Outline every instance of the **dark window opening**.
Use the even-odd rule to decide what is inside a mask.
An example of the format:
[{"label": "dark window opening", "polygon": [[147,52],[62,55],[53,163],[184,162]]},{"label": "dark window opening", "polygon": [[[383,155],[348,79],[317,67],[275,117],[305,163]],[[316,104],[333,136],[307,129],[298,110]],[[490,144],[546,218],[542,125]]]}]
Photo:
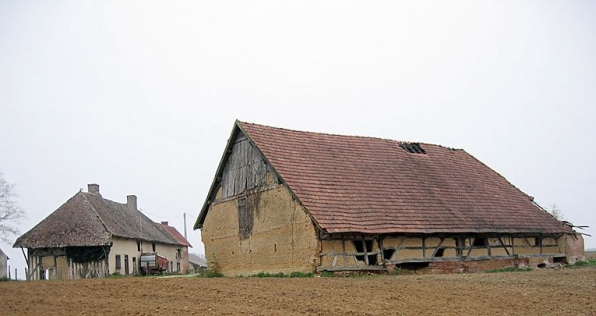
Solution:
[{"label": "dark window opening", "polygon": [[154,241],[152,244],[152,251],[155,252],[156,250],[156,244]]},{"label": "dark window opening", "polygon": [[[364,240],[366,241],[358,240],[354,240],[354,245],[356,249],[356,252],[361,253],[367,253],[368,262],[369,265],[376,265],[377,263],[377,255],[375,254],[368,254],[370,252],[372,252],[373,246],[373,240]],[[365,261],[365,255],[356,255],[356,259],[360,261]]]},{"label": "dark window opening", "polygon": [[180,272],[181,268],[181,266],[179,262],[177,264],[177,272]]},{"label": "dark window opening", "polygon": [[534,241],[534,245],[537,246],[541,246],[542,240],[540,237],[536,237]]},{"label": "dark window opening", "polygon": [[141,242],[139,241],[137,241],[137,246],[138,252],[141,252]]},{"label": "dark window opening", "polygon": [[115,255],[115,269],[117,270],[121,269],[121,256],[119,255]]},{"label": "dark window opening", "polygon": [[404,263],[396,265],[398,267],[405,270],[410,270],[412,271],[424,269],[429,267],[429,262],[412,262],[408,263]]},{"label": "dark window opening", "polygon": [[384,249],[383,251],[384,259],[386,260],[390,260],[394,253],[395,253],[395,249]]},{"label": "dark window opening", "polygon": [[368,255],[369,266],[370,265],[376,265],[377,263],[377,256],[376,254],[374,255]]},{"label": "dark window opening", "polygon": [[[364,244],[362,240],[354,240],[353,242],[356,249],[356,252],[359,253],[365,252],[364,249]],[[356,255],[356,259],[359,261],[364,261],[364,255]]]},{"label": "dark window opening", "polygon": [[475,247],[486,247],[486,238],[480,237],[479,238],[475,238],[474,237],[472,246]]},{"label": "dark window opening", "polygon": [[444,248],[439,248],[436,252],[434,256],[435,257],[443,257],[444,255]]},{"label": "dark window opening", "polygon": [[401,142],[403,143],[399,143],[399,146],[410,153],[421,154],[425,154],[425,151],[421,148],[419,143],[409,143]]}]

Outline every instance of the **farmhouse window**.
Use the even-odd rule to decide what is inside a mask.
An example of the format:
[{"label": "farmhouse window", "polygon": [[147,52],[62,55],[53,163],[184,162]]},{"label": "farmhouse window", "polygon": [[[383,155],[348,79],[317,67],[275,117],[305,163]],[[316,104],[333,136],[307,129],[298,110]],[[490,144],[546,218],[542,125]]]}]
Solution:
[{"label": "farmhouse window", "polygon": [[115,268],[116,270],[120,270],[121,268],[121,255],[115,255]]},{"label": "farmhouse window", "polygon": [[154,241],[152,244],[152,251],[155,252],[156,250],[156,244]]},{"label": "farmhouse window", "polygon": [[139,241],[137,241],[137,248],[138,252],[141,252],[141,242]]},{"label": "farmhouse window", "polygon": [[125,255],[124,258],[125,274],[125,275],[129,275],[129,260],[128,255]]}]

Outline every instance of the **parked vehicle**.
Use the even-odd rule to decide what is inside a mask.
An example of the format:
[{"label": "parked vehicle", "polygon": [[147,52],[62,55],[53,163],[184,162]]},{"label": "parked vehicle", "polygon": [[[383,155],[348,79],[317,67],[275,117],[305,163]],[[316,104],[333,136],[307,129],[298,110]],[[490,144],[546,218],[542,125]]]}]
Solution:
[{"label": "parked vehicle", "polygon": [[168,264],[168,260],[164,257],[156,253],[142,253],[140,260],[140,271],[142,275],[153,274],[151,275],[158,274],[163,274],[164,271],[167,271]]}]

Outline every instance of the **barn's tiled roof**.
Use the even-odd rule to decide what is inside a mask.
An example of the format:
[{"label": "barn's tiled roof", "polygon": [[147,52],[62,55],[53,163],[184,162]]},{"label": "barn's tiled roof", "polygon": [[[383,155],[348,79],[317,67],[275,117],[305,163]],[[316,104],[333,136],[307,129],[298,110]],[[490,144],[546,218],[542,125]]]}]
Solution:
[{"label": "barn's tiled roof", "polygon": [[17,239],[13,247],[34,248],[44,248],[82,246],[92,246],[109,245],[112,236],[178,245],[181,244],[164,229],[161,225],[154,222],[139,211],[129,210],[126,204],[119,203],[103,198],[97,194],[79,192],[29,231]]},{"label": "barn's tiled roof", "polygon": [[336,135],[289,130],[241,122],[237,122],[239,128],[247,134],[320,227],[330,233],[350,232],[375,233],[550,233],[570,232],[568,228],[534,203],[532,198],[522,192],[497,173],[463,150],[428,144],[413,144],[378,138]]}]

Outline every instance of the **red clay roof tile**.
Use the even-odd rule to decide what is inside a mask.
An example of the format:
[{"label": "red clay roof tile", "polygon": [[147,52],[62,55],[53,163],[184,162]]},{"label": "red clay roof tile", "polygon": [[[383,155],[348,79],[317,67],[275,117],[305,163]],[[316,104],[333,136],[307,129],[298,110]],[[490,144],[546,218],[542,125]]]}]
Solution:
[{"label": "red clay roof tile", "polygon": [[463,150],[428,144],[419,144],[426,154],[411,153],[401,147],[398,141],[368,137],[345,136],[289,130],[248,123],[238,122],[239,127],[245,131],[323,230],[332,233],[352,232],[369,233],[555,233],[570,232],[568,228],[534,203],[531,198],[512,185],[503,177]]}]

